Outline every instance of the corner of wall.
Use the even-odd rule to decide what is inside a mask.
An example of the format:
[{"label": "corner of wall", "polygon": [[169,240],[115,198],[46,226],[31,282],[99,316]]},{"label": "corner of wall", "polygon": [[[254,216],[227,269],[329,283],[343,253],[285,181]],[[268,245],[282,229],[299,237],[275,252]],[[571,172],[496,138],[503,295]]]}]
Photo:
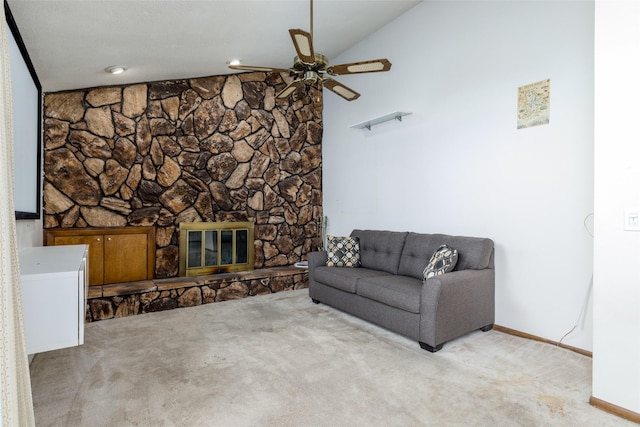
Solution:
[{"label": "corner of wall", "polygon": [[36,220],[16,220],[16,225],[17,245],[19,251],[26,248],[41,246],[43,245],[42,230],[42,219]]}]

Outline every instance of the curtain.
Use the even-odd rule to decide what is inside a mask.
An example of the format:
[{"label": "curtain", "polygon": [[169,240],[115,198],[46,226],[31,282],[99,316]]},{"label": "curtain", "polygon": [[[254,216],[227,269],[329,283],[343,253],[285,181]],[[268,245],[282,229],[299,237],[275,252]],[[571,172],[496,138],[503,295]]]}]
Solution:
[{"label": "curtain", "polygon": [[7,27],[4,8],[2,8],[0,30],[1,39],[0,60],[0,69],[2,73],[2,83],[0,87],[0,148],[0,391],[1,395],[0,418],[0,426],[35,426],[31,391],[29,368],[24,330],[21,286],[18,259],[17,240],[14,207],[14,177],[11,84]]}]

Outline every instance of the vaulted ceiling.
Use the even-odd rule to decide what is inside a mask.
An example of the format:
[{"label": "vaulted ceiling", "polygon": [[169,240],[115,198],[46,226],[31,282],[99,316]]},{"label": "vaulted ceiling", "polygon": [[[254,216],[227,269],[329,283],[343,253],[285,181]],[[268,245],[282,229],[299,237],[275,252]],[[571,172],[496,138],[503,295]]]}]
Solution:
[{"label": "vaulted ceiling", "polygon": [[[229,60],[240,59],[245,64],[289,68],[292,64],[295,51],[287,29],[293,28],[310,29],[310,5],[308,0],[271,1],[267,0],[129,0],[125,1],[95,0],[7,0],[44,90],[48,92],[89,87],[226,74],[234,72],[226,67]],[[315,0],[313,17],[314,49],[331,59],[359,42],[423,0]],[[111,75],[104,69],[115,64],[127,67],[125,74]],[[393,52],[380,52],[378,57],[388,57],[393,63]],[[373,58],[347,58],[349,62]]]}]

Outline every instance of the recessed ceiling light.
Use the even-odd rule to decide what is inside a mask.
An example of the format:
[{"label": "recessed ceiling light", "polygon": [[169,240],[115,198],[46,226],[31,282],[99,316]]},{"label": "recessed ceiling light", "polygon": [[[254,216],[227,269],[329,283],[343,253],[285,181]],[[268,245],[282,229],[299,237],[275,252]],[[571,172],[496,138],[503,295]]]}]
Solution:
[{"label": "recessed ceiling light", "polygon": [[238,59],[234,59],[230,61],[229,60],[228,65],[230,65],[235,66],[240,65],[240,60]]},{"label": "recessed ceiling light", "polygon": [[106,72],[113,74],[120,74],[126,71],[127,67],[119,65],[115,66],[110,66],[105,69]]}]

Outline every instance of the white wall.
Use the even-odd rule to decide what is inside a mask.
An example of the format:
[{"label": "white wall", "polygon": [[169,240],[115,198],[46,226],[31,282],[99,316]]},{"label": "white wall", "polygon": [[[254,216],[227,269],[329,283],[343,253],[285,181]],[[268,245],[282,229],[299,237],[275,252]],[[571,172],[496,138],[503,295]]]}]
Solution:
[{"label": "white wall", "polygon": [[[386,57],[394,64],[389,73],[337,77],[363,96],[351,104],[325,91],[323,154],[324,209],[330,234],[348,234],[355,227],[491,237],[496,244],[496,324],[558,341],[577,324],[577,328],[562,342],[587,350],[592,350],[591,282],[593,241],[583,223],[592,229],[593,191],[593,73],[594,1],[454,1],[425,1],[331,62],[338,63]],[[551,124],[516,130],[517,88],[551,78]],[[391,121],[370,131],[349,129],[349,125],[396,110],[414,112],[401,123]],[[322,34],[316,34],[315,47],[321,50]]]},{"label": "white wall", "polygon": [[594,333],[593,396],[640,414],[640,271],[638,261],[640,257],[640,232],[624,231],[624,208],[640,206],[640,129],[638,125],[637,97],[640,93],[640,2],[632,1],[596,1],[595,85],[596,113],[595,132],[595,237],[594,260]]},{"label": "white wall", "polygon": [[16,229],[18,250],[21,250],[25,248],[41,246],[43,245],[43,232],[42,219],[38,220],[16,220]]}]

